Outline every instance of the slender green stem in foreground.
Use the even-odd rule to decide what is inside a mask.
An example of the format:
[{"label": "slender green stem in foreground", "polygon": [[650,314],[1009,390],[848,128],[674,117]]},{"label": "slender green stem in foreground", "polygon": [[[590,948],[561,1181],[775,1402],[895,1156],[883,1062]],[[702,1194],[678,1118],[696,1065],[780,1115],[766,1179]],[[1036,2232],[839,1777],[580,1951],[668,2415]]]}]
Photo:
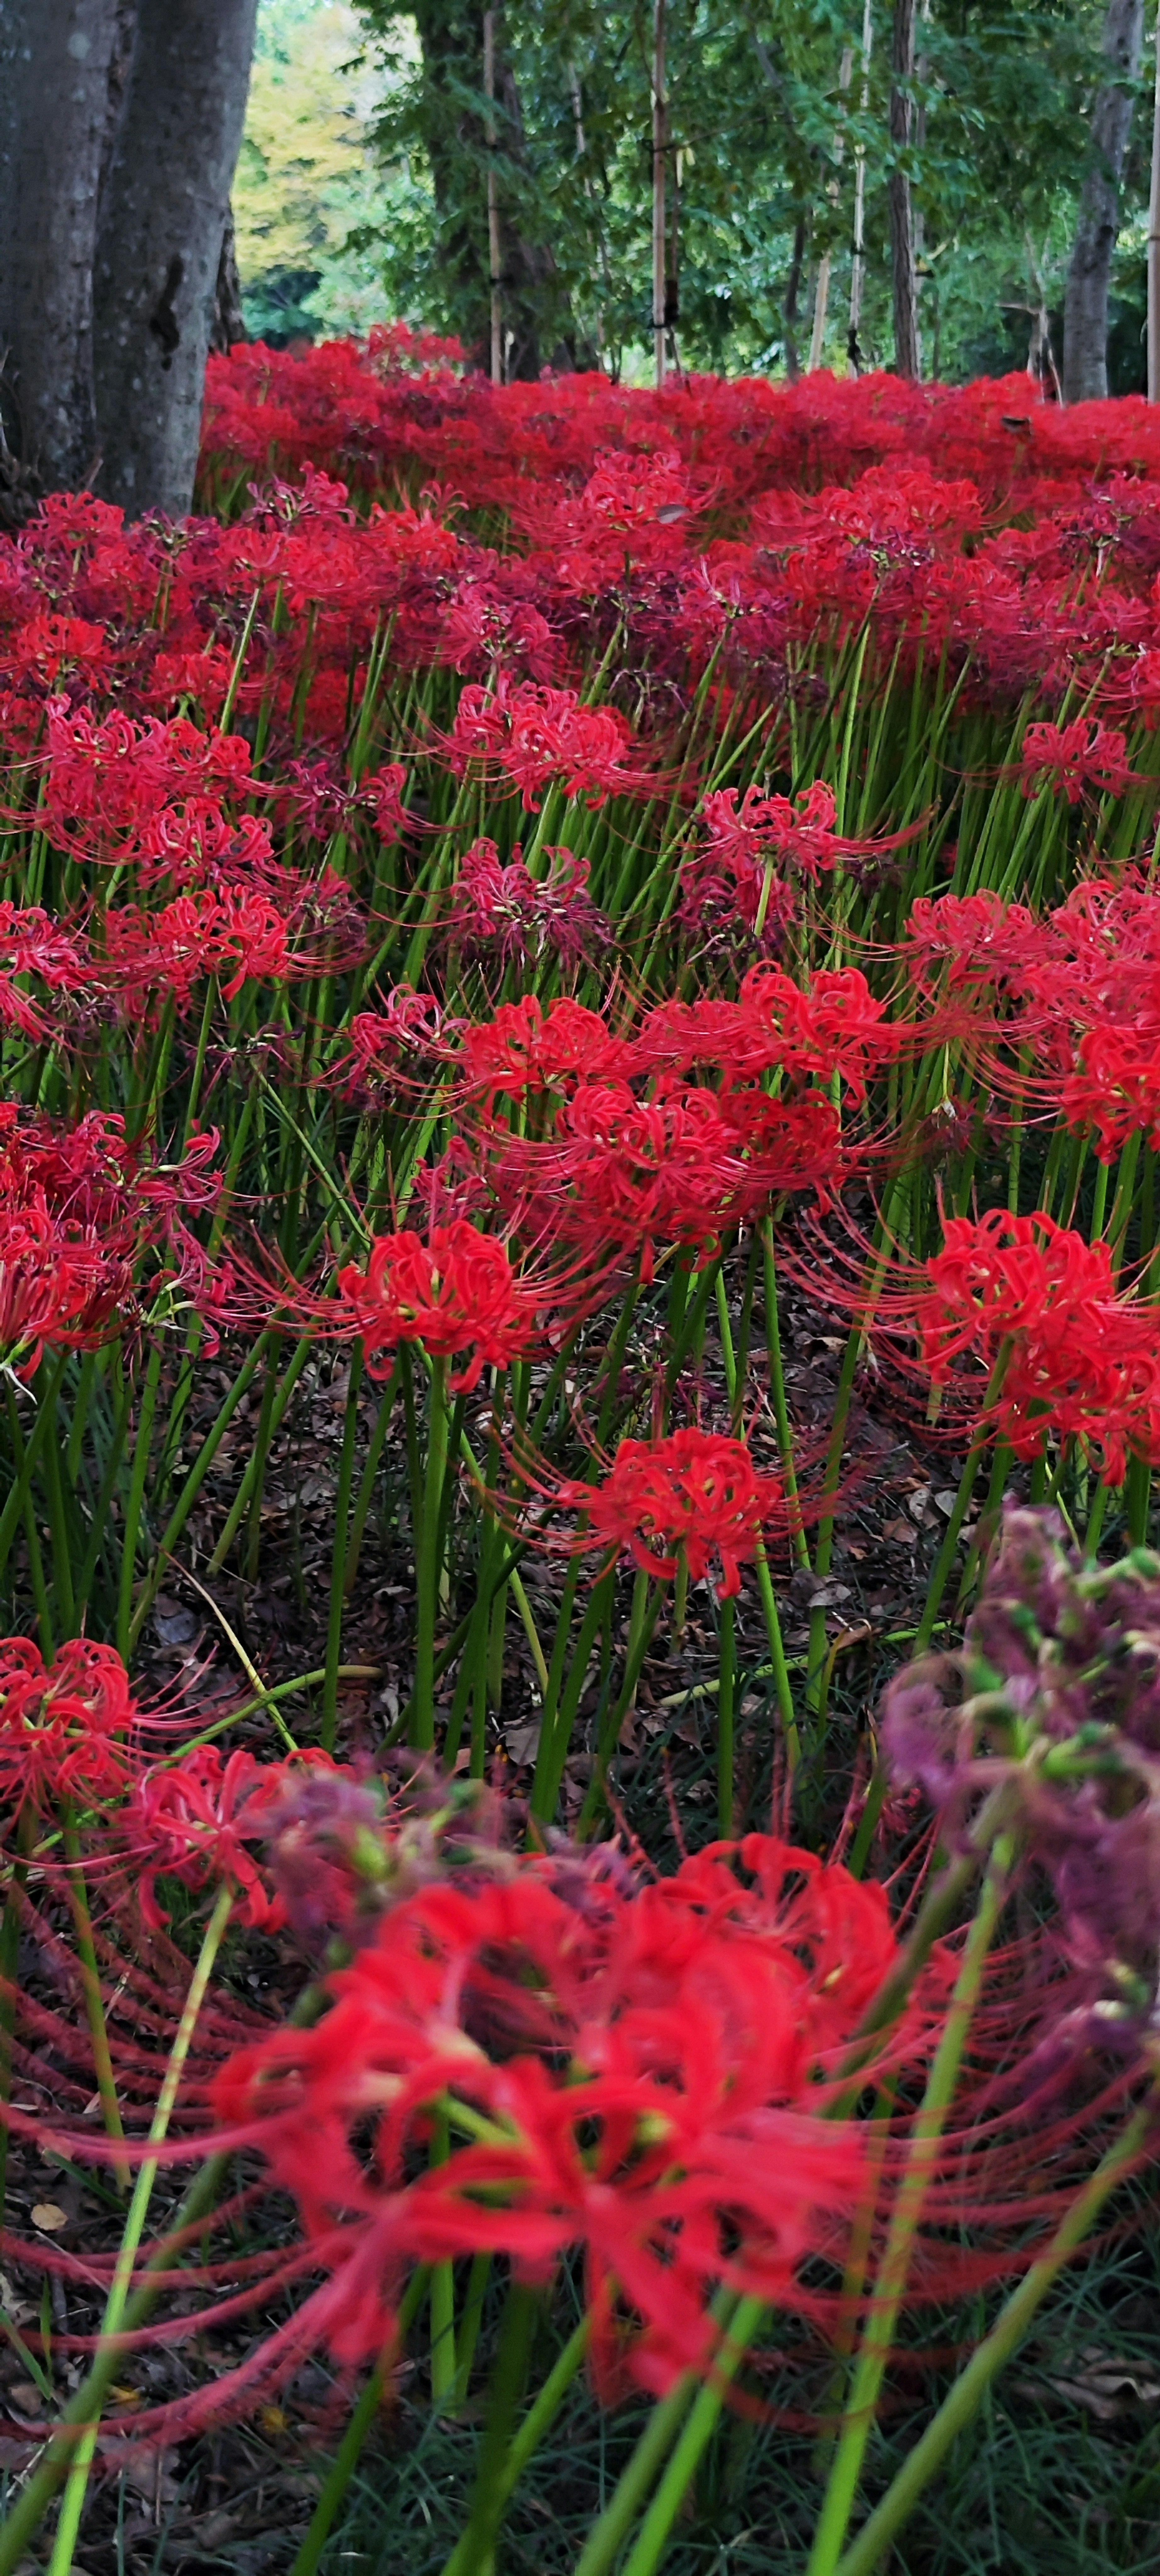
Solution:
[{"label": "slender green stem in foreground", "polygon": [[1107,2201],[1146,2146],[1155,2121],[1155,2098],[1138,2112],[1075,2199],[1050,2244],[1006,2302],[993,2329],[980,2344],[879,2503],[837,2565],[834,2576],[871,2576],[962,2430],[971,2422],[997,2375],[1014,2354],[1062,2269],[1091,2229]]},{"label": "slender green stem in foreground", "polygon": [[288,2576],[315,2576],[332,2526],[351,2481],[382,2399],[390,2366],[427,2293],[430,2275],[427,2266],[415,2272],[400,2306],[395,2331],[360,2396],[322,2490],[304,2538]]},{"label": "slender green stem in foreground", "polygon": [[432,1749],[435,1731],[435,1633],[439,1601],[440,1550],[439,1545],[444,1484],[447,1468],[450,1425],[447,1398],[447,1362],[436,1358],[431,1365],[428,1422],[428,1450],[420,1526],[416,1533],[416,1667],[410,1741],[417,1750]]},{"label": "slender green stem in foreground", "polygon": [[[149,2132],[149,2144],[160,2144],[166,2135],[195,2028],[232,1907],[232,1890],[222,1887],[205,1930]],[[159,2160],[150,2156],[141,2165],[126,2221],[98,2342],[94,2371],[122,2332],[135,2262],[143,2234]],[[99,2431],[102,2390],[93,2392],[94,2414],[84,2423],[68,2474],[48,2576],[69,2576]]]},{"label": "slender green stem in foreground", "polygon": [[808,2566],[807,2576],[833,2576],[852,2510],[909,2273],[922,2212],[935,2171],[940,2143],[953,2099],[985,1965],[1003,1907],[1014,1853],[1013,1838],[1002,1834],[994,1846],[966,1944],[963,1959],[921,2103],[911,2128],[906,2164],[892,2215]]}]

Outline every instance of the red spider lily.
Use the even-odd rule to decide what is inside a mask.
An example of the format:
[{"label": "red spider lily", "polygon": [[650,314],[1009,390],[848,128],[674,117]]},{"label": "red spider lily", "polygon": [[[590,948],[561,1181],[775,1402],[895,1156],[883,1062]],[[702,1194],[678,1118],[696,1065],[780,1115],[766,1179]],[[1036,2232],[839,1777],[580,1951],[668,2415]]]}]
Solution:
[{"label": "red spider lily", "polygon": [[[276,2181],[297,2197],[309,2244],[331,2279],[310,2303],[312,2327],[343,2360],[382,2350],[401,2278],[409,2263],[484,2249],[506,2252],[522,2275],[540,2280],[569,2246],[584,2248],[595,2329],[595,2368],[608,2391],[625,2365],[647,2386],[664,2390],[684,2368],[708,2368],[715,2341],[708,2300],[719,2281],[808,2309],[801,2258],[819,2246],[837,2257],[862,2181],[862,2145],[851,2126],[824,2114],[846,2043],[896,1956],[883,1895],[808,1855],[757,1835],[687,1862],[674,1879],[627,1896],[608,1886],[599,1909],[580,1914],[556,1894],[533,1859],[509,1879],[426,1887],[393,1909],[376,1942],[328,1981],[332,2007],[311,2031],[282,2031],[232,2060],[214,2086],[218,2116],[260,2148]],[[428,2136],[434,2107],[450,2098],[453,2147],[447,2162],[415,2172],[413,2149]],[[456,2102],[469,2113],[466,2144],[455,2122]],[[738,1859],[759,1881],[751,1890],[736,1877]]]},{"label": "red spider lily", "polygon": [[627,1551],[641,1570],[665,1581],[674,1578],[682,1555],[694,1582],[707,1578],[714,1558],[721,1564],[718,1598],[733,1598],[740,1590],[740,1566],[759,1554],[767,1528],[788,1526],[788,1506],[781,1478],[758,1475],[745,1442],[689,1427],[653,1440],[622,1439],[609,1471],[600,1483],[562,1482],[552,1497],[564,1508],[583,1512],[589,1529],[584,1545]]},{"label": "red spider lily", "polygon": [[544,1007],[533,994],[502,1005],[492,1020],[464,1030],[459,1059],[466,1084],[487,1094],[499,1091],[517,1093],[543,1087],[562,1089],[571,1083],[617,1072],[630,1061],[625,1043],[611,1032],[602,1015],[564,996]]},{"label": "red spider lily", "polygon": [[27,1377],[36,1371],[44,1347],[81,1348],[97,1346],[138,1305],[138,1269],[146,1251],[166,1245],[177,1255],[177,1271],[164,1276],[193,1280],[206,1271],[205,1258],[184,1225],[185,1215],[213,1204],[219,1185],[207,1167],[217,1147],[215,1134],[194,1131],[181,1163],[168,1167],[150,1160],[143,1140],[129,1141],[122,1120],[92,1111],[74,1127],[37,1117],[23,1118],[14,1103],[0,1103],[0,1344]]},{"label": "red spider lily", "polygon": [[643,774],[624,757],[632,737],[628,722],[611,707],[583,705],[574,691],[509,680],[501,672],[492,691],[471,683],[463,691],[447,750],[453,771],[461,777],[473,761],[497,766],[520,790],[524,810],[533,811],[547,786],[559,780],[568,796],[582,796],[591,807],[598,807],[609,795],[640,790]]},{"label": "red spider lily", "polygon": [[395,762],[364,778],[359,793],[361,802],[371,814],[377,831],[384,842],[392,842],[399,838],[404,826],[413,821],[402,802],[408,780],[408,774],[403,764]]},{"label": "red spider lily", "polygon": [[1141,1134],[1154,1149],[1160,1144],[1160,1025],[1136,1032],[1113,1028],[1094,1028],[1081,1039],[1076,1070],[1062,1084],[1059,1103],[1069,1126],[1094,1128],[1098,1159],[1109,1164],[1121,1151],[1130,1134]]},{"label": "red spider lily", "polygon": [[1056,793],[1062,790],[1070,804],[1077,804],[1088,788],[1120,795],[1134,776],[1127,761],[1125,735],[1095,720],[1079,717],[1066,727],[1040,722],[1029,724],[1024,735],[1021,775],[1024,795],[1032,795],[1045,783],[1050,783]]},{"label": "red spider lily", "polygon": [[981,1220],[947,1220],[945,1250],[925,1265],[929,1286],[915,1301],[915,1321],[925,1361],[936,1383],[944,1382],[954,1359],[971,1349],[992,1369],[1007,1345],[1001,1388],[991,1406],[991,1420],[1019,1457],[1038,1454],[1046,1434],[1076,1438],[1102,1456],[1104,1477],[1113,1485],[1123,1482],[1130,1452],[1151,1459],[1160,1455],[1160,1337],[1154,1304],[1117,1297],[1108,1244],[1091,1244],[1043,1215],[1019,1219],[997,1209]]},{"label": "red spider lily", "polygon": [[550,1139],[518,1141],[499,1125],[482,1137],[497,1196],[523,1231],[563,1240],[601,1256],[640,1253],[644,1278],[652,1277],[657,1246],[711,1248],[730,1230],[762,1214],[782,1192],[814,1188],[828,1194],[841,1169],[838,1119],[829,1101],[814,1094],[782,1100],[738,1088],[719,1094],[706,1087],[660,1081],[649,1099],[640,1100],[625,1080],[582,1081],[560,1108]]},{"label": "red spider lily", "polygon": [[205,734],[184,717],[138,724],[118,710],[97,724],[87,715],[69,713],[63,704],[52,703],[48,713],[48,759],[45,796],[48,827],[56,844],[87,860],[123,861],[143,847],[146,831],[166,806],[202,798],[252,791],[250,745],[240,735]]},{"label": "red spider lily", "polygon": [[0,1643],[0,1805],[5,1830],[10,1831],[24,1806],[44,1816],[65,1800],[78,1805],[99,1805],[122,1796],[133,1773],[131,1741],[138,1717],[124,1665],[113,1649],[82,1639],[65,1642],[48,1667],[30,1639],[12,1637]]},{"label": "red spider lily", "polygon": [[495,842],[482,838],[464,853],[447,918],[447,933],[451,946],[484,959],[491,953],[504,965],[554,954],[566,965],[574,965],[595,947],[611,944],[612,928],[587,894],[588,861],[564,848],[549,848],[542,853],[548,864],[546,876],[532,877],[517,843],[510,864],[501,864]]},{"label": "red spider lily", "polygon": [[1046,1324],[1080,1330],[1093,1323],[1115,1294],[1109,1245],[1101,1240],[1093,1244],[1043,1214],[1017,1218],[1004,1209],[995,1209],[979,1220],[952,1217],[944,1222],[944,1249],[924,1266],[929,1287],[916,1305],[915,1318],[925,1361],[936,1381],[966,1349],[980,1349],[992,1361],[1003,1339],[1014,1333],[1034,1335]]},{"label": "red spider lily", "polygon": [[334,1769],[328,1754],[312,1749],[285,1762],[264,1765],[243,1749],[225,1756],[216,1746],[203,1746],[139,1778],[121,1819],[121,1831],[134,1866],[143,1919],[151,1929],[161,1928],[166,1919],[155,1894],[158,1876],[172,1877],[191,1889],[228,1883],[234,1888],[239,1920],[255,1928],[271,1928],[285,1919],[280,1900],[270,1892],[250,1845],[264,1842],[286,1782],[308,1766]]},{"label": "red spider lily", "polygon": [[468,1357],[467,1370],[452,1383],[457,1392],[475,1386],[485,1365],[505,1366],[534,1348],[543,1296],[514,1270],[505,1243],[463,1218],[433,1229],[426,1239],[411,1228],[374,1240],[365,1271],[349,1265],[338,1274],[339,1293],[350,1312],[351,1328],[362,1336],[371,1376],[387,1376],[398,1345],[420,1343],[432,1358]]}]

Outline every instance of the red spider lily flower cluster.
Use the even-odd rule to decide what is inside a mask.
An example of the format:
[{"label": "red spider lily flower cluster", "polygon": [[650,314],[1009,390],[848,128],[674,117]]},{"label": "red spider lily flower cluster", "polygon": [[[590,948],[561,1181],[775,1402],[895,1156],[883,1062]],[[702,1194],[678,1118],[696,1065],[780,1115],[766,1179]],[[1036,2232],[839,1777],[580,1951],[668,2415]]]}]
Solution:
[{"label": "red spider lily flower cluster", "polygon": [[[327,1982],[331,2007],[311,2031],[284,2030],[234,2058],[214,2086],[218,2118],[261,2151],[275,2180],[296,2197],[311,2248],[330,2278],[309,2302],[310,2328],[342,2359],[355,2362],[383,2349],[407,2267],[484,2249],[507,2254],[522,2277],[540,2281],[571,2247],[585,2253],[597,2375],[610,2390],[625,2373],[661,2391],[684,2369],[709,2367],[716,2339],[708,2302],[721,2281],[798,2309],[812,2304],[800,2266],[817,2249],[837,2260],[863,2183],[863,2140],[832,2111],[846,2047],[897,1954],[883,1894],[809,1854],[755,1835],[740,1846],[716,1846],[663,1882],[624,1894],[611,1880],[583,1912],[564,1900],[532,1859],[511,1876],[428,1886],[393,1907],[377,1939]],[[445,2162],[415,2170],[437,2109],[448,2104],[452,2149]]]},{"label": "red spider lily flower cluster", "polygon": [[365,1270],[349,1265],[338,1274],[339,1295],[350,1314],[351,1328],[362,1336],[370,1374],[385,1377],[400,1345],[421,1344],[431,1358],[466,1358],[469,1366],[453,1383],[458,1390],[475,1386],[485,1365],[505,1366],[534,1347],[544,1292],[528,1285],[513,1266],[505,1244],[464,1218],[433,1229],[426,1238],[410,1227],[373,1242]]},{"label": "red spider lily flower cluster", "polygon": [[1038,1454],[1046,1433],[1077,1438],[1098,1455],[1108,1483],[1122,1484],[1130,1453],[1152,1460],[1160,1455],[1160,1332],[1155,1304],[1117,1294],[1108,1243],[1092,1243],[1042,1214],[1021,1219],[999,1209],[980,1220],[949,1219],[943,1250],[926,1264],[927,1285],[915,1299],[914,1315],[924,1360],[935,1383],[945,1382],[955,1358],[970,1351],[1003,1377],[990,1409],[992,1421],[1019,1457]]},{"label": "red spider lily flower cluster", "polygon": [[473,684],[463,690],[447,751],[454,774],[462,776],[471,764],[483,763],[500,770],[520,791],[524,811],[534,811],[548,785],[558,780],[566,793],[596,808],[612,794],[639,789],[642,773],[626,756],[632,737],[627,721],[612,707],[584,705],[573,690],[543,687],[529,681],[511,686],[502,675],[490,691]]},{"label": "red spider lily flower cluster", "polygon": [[86,1807],[120,1799],[133,1776],[134,1743],[139,1717],[123,1662],[112,1648],[81,1639],[65,1643],[47,1666],[34,1642],[16,1636],[0,1643],[0,1807],[4,1833],[11,1835],[23,1810],[45,1816],[65,1803]]},{"label": "red spider lily flower cluster", "polygon": [[767,1530],[787,1527],[787,1501],[781,1478],[758,1474],[746,1442],[689,1427],[653,1440],[622,1439],[607,1475],[597,1484],[566,1481],[552,1496],[563,1508],[583,1511],[593,1547],[626,1550],[641,1570],[666,1581],[675,1576],[682,1556],[694,1582],[708,1577],[715,1558],[721,1566],[718,1597],[731,1598],[741,1591],[740,1567],[761,1552]]},{"label": "red spider lily flower cluster", "polygon": [[1132,777],[1126,756],[1125,734],[1101,723],[1080,717],[1064,728],[1043,721],[1029,724],[1024,735],[1021,774],[1024,795],[1031,795],[1046,783],[1057,793],[1062,791],[1070,804],[1077,804],[1088,789],[1120,795]]},{"label": "red spider lily flower cluster", "polygon": [[450,946],[483,960],[493,956],[498,964],[525,963],[554,954],[564,966],[574,965],[612,939],[612,930],[587,893],[589,861],[561,847],[544,851],[548,866],[543,876],[533,876],[518,844],[508,865],[502,864],[494,840],[480,839],[463,855],[446,922]]},{"label": "red spider lily flower cluster", "polygon": [[175,1265],[163,1276],[186,1283],[195,1297],[209,1283],[204,1258],[185,1222],[187,1216],[213,1204],[219,1184],[210,1169],[218,1138],[210,1131],[192,1134],[179,1161],[169,1166],[152,1158],[144,1140],[130,1140],[121,1119],[91,1111],[74,1126],[22,1114],[13,1102],[0,1103],[0,1346],[28,1377],[35,1372],[44,1348],[92,1348],[137,1308],[141,1259],[152,1248],[167,1248]]},{"label": "red spider lily flower cluster", "polygon": [[169,1765],[150,1769],[138,1779],[120,1820],[120,1834],[134,1866],[143,1921],[156,1930],[167,1920],[156,1893],[157,1877],[167,1877],[191,1889],[227,1884],[233,1889],[238,1920],[254,1928],[273,1929],[285,1919],[279,1897],[270,1889],[253,1846],[265,1844],[288,1781],[318,1769],[329,1775],[334,1768],[327,1754],[313,1749],[280,1763],[262,1763],[243,1749],[227,1755],[212,1744],[195,1749]]}]

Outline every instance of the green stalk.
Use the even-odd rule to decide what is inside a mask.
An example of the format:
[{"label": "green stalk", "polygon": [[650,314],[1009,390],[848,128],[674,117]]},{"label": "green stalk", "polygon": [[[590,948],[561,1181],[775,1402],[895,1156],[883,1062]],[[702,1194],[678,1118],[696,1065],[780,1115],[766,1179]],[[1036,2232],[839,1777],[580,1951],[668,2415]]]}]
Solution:
[{"label": "green stalk", "polygon": [[429,2270],[424,2266],[414,2274],[401,2303],[396,2327],[389,2343],[361,2393],[318,2500],[307,2531],[288,2576],[315,2576],[332,2526],[353,2477],[376,2414],[381,2404],[391,2363],[423,2301],[429,2282]]},{"label": "green stalk", "polygon": [[998,2374],[1015,2353],[1064,2266],[1086,2237],[1107,2201],[1147,2145],[1154,2124],[1154,2103],[1144,2105],[1106,2153],[1059,2226],[1046,2254],[1035,2263],[1006,2302],[993,2329],[980,2344],[886,2492],[836,2566],[835,2576],[871,2576],[944,2460],[953,2443],[978,2412]]},{"label": "green stalk", "polygon": [[[225,1886],[220,1890],[204,1934],[149,2132],[149,2144],[159,2144],[165,2138],[200,2011],[232,1907],[232,1891]],[[142,2163],[127,2218],[99,2337],[91,2380],[113,2346],[114,2361],[120,2348],[132,2278],[160,2160],[151,2156]],[[104,2388],[94,2392],[95,2414],[84,2419],[67,2479],[48,2576],[71,2576],[72,2562],[100,2425]]]},{"label": "green stalk", "polygon": [[[111,2056],[89,1906],[76,1827],[70,1811],[62,1819],[64,1846],[68,1863],[67,1886],[77,1939],[77,1947],[98,2088],[106,2132],[110,2139],[123,2146],[125,2138]],[[119,2189],[128,2192],[132,2178],[128,2164],[121,2160],[113,2167]]]},{"label": "green stalk", "polygon": [[447,1471],[450,1424],[447,1396],[447,1360],[432,1358],[428,1418],[428,1446],[421,1521],[416,1536],[416,1650],[415,1679],[410,1741],[417,1750],[430,1750],[435,1743],[435,1635],[439,1606],[440,1551],[439,1542],[444,1484]]},{"label": "green stalk", "polygon": [[466,2528],[442,2576],[492,2576],[495,2560],[495,2545],[508,2495],[507,2470],[515,2417],[523,2391],[540,2304],[540,2292],[514,2279],[510,2287],[496,2358],[491,2375],[489,2407],[480,2448],[476,2479]]},{"label": "green stalk", "polygon": [[[120,2337],[100,2351],[80,2388],[68,2402],[40,2460],[0,2526],[0,2576],[14,2576],[58,2488],[64,2484],[76,2452],[75,2432],[90,2425],[94,2406],[99,2411],[123,2357]],[[162,2276],[170,2269],[179,2249],[176,2240],[206,2216],[212,2207],[227,2159],[219,2154],[206,2160],[179,2213],[167,2248],[156,2253],[141,2284],[125,2306],[121,2335],[128,2336],[146,2319],[154,2304]]]},{"label": "green stalk", "polygon": [[350,1507],[359,1416],[359,1397],[364,1357],[361,1338],[352,1352],[336,1495],[326,1662],[320,1742],[325,1751],[333,1753],[337,1726],[337,1697],[344,1607],[348,1592],[346,1561],[350,1538]]},{"label": "green stalk", "polygon": [[771,1397],[777,1431],[783,1481],[792,1516],[791,1534],[798,1564],[809,1569],[810,1553],[797,1509],[798,1497],[794,1447],[788,1412],[781,1347],[777,1279],[772,1225],[768,1218],[762,1228],[767,1353],[768,1359]]},{"label": "green stalk", "polygon": [[846,2534],[910,2270],[917,2233],[954,2094],[988,1956],[1005,1900],[1014,1853],[1013,1837],[1003,1833],[994,1843],[956,1982],[920,2106],[912,2125],[905,2168],[891,2219],[807,2569],[807,2576],[833,2576]]},{"label": "green stalk", "polygon": [[700,2387],[624,2570],[624,2576],[653,2576],[665,2553],[675,2523],[702,2458],[723,2411],[728,2388],[745,2359],[767,2310],[767,2302],[754,2296],[739,2301],[729,2327],[714,2357],[712,2378]]},{"label": "green stalk", "polygon": [[133,1601],[137,1552],[148,1467],[151,1432],[160,1379],[162,1353],[160,1341],[155,1341],[149,1356],[139,1413],[125,1517],[116,1642],[123,1661],[128,1662],[134,1640]]},{"label": "green stalk", "polygon": [[[453,2263],[450,2258],[434,2263],[431,2271],[430,2294],[431,2335],[430,2376],[432,2404],[444,2411],[453,2403],[457,2389],[458,2374],[456,2356],[454,2274]],[[451,2151],[447,2112],[440,2111],[435,2115],[430,2151],[430,2165],[436,2168],[447,2163]]]},{"label": "green stalk", "polygon": [[734,1602],[728,1599],[721,1602],[720,1613],[717,1768],[718,1776],[718,1831],[723,1839],[731,1838],[734,1828],[734,1723],[735,1635]]}]

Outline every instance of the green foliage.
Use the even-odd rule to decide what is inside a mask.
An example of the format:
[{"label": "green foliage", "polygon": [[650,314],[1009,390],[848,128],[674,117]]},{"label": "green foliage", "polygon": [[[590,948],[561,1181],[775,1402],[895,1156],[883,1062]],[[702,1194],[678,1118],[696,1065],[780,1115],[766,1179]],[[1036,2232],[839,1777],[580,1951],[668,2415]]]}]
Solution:
[{"label": "green foliage", "polygon": [[[381,260],[359,244],[368,224],[377,232],[404,209],[407,191],[385,185],[370,147],[371,126],[384,89],[384,70],[361,59],[362,32],[350,0],[262,0],[245,133],[234,190],[237,248],[247,326],[252,334],[277,344],[367,329],[384,311]],[[416,48],[406,22],[399,22],[399,63]],[[419,191],[422,216],[429,225],[430,213]]]},{"label": "green foliage", "polygon": [[[805,356],[819,259],[831,255],[825,362],[845,365],[856,157],[866,158],[866,263],[861,342],[870,363],[890,363],[892,347],[888,206],[891,13],[877,0],[864,107],[859,0],[798,0],[776,10],[758,0],[669,0],[670,222],[679,241],[681,357],[692,366],[768,369]],[[920,23],[915,136],[907,157],[919,227],[924,369],[951,377],[1023,364],[1040,286],[1055,317],[1056,340],[1091,98],[1100,67],[1101,0],[937,0]],[[650,7],[564,0],[552,11],[515,0],[497,15],[496,151],[510,372],[526,373],[567,354],[636,374],[651,351]],[[358,232],[360,256],[377,260],[383,307],[459,333],[480,353],[488,331],[487,138],[481,11],[472,0],[421,0],[414,19],[402,20],[381,0],[358,0],[383,87],[373,125],[385,197]],[[1130,317],[1112,351],[1119,387],[1136,382]],[[1139,213],[1147,153],[1138,147],[1128,176],[1126,216]],[[786,315],[797,235],[801,252],[796,321]],[[1123,262],[1128,307],[1135,301],[1130,250]]]}]

